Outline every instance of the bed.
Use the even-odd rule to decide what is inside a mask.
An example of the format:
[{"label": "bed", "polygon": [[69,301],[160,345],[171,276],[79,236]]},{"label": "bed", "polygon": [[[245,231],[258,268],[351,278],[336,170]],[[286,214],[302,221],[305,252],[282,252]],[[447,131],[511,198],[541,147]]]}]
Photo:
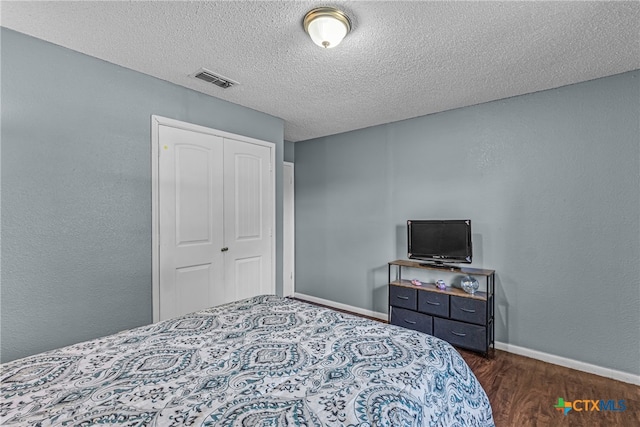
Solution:
[{"label": "bed", "polygon": [[224,305],[101,338],[6,363],[1,369],[0,424],[28,426],[62,425],[75,426],[110,424],[137,426],[432,426],[493,426],[492,410],[486,394],[462,357],[448,343],[429,335],[286,298],[264,295]]}]

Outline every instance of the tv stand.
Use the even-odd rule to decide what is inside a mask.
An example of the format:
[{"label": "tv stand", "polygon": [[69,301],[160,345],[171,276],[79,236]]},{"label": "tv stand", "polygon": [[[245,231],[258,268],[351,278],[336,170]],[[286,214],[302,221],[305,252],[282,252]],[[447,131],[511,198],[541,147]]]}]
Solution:
[{"label": "tv stand", "polygon": [[425,267],[429,269],[436,269],[454,271],[461,271],[461,267],[442,263],[419,263],[420,267]]},{"label": "tv stand", "polygon": [[[397,260],[388,263],[389,303],[389,323],[433,335],[459,347],[482,353],[487,356],[491,347],[494,347],[494,306],[495,270],[464,267],[458,267],[442,264],[423,263],[405,260]],[[461,289],[448,286],[443,290],[438,288],[432,282],[415,285],[409,280],[402,278],[405,269],[432,270],[459,275],[475,276],[486,280],[486,290],[470,294]],[[395,278],[391,275],[395,269]]]}]

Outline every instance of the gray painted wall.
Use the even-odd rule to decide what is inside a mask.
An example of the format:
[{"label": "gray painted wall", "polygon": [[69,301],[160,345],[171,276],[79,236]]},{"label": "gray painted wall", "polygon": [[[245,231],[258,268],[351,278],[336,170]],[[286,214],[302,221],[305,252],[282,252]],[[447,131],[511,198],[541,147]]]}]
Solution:
[{"label": "gray painted wall", "polygon": [[282,200],[283,120],[217,99],[2,28],[1,34],[2,156],[2,217],[1,358],[3,362],[35,353],[149,323],[152,319],[151,290],[151,173],[150,165],[151,115],[155,114],[276,143],[277,199],[277,290],[281,294],[282,272]]},{"label": "gray painted wall", "polygon": [[314,140],[295,143],[296,185],[296,292],[380,312],[387,312],[387,261],[406,257],[406,219],[472,218],[474,266],[497,270],[497,341],[639,375],[640,371],[640,187],[640,71],[635,71],[603,79]]},{"label": "gray painted wall", "polygon": [[284,155],[283,157],[284,161],[290,162],[294,162],[295,158],[295,144],[292,142],[284,140]]}]

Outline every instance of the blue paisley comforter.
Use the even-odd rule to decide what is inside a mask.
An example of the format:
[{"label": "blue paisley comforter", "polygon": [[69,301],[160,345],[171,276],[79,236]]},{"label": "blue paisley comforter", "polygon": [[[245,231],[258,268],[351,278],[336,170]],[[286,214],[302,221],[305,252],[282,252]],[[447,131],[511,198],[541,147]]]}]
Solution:
[{"label": "blue paisley comforter", "polygon": [[486,394],[461,356],[447,343],[429,335],[274,296],[259,296],[4,364],[1,373],[0,425],[40,426],[55,425],[81,426],[112,424],[132,426],[455,426],[493,426],[492,410]]}]

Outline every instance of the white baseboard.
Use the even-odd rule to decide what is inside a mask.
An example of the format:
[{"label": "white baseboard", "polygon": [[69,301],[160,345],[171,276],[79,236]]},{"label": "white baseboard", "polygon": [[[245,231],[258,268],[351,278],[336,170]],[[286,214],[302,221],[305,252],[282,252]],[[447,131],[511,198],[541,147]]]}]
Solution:
[{"label": "white baseboard", "polygon": [[[640,385],[640,375],[629,373],[574,360],[506,343],[499,342],[495,342],[496,349],[516,354],[557,365],[600,376],[636,385]],[[385,313],[377,312],[332,301],[304,294],[294,293],[294,297],[311,302],[383,320],[387,320],[389,316]]]},{"label": "white baseboard", "polygon": [[382,320],[388,320],[388,316],[387,313],[377,312],[345,304],[339,303],[333,301],[320,298],[304,294],[298,293],[294,293],[293,297],[319,304],[334,308],[351,312],[375,318]]},{"label": "white baseboard", "polygon": [[520,355],[538,360],[592,374],[632,384],[640,385],[640,375],[636,375],[631,373],[616,370],[575,360],[514,345],[500,342],[495,342],[496,349]]}]

